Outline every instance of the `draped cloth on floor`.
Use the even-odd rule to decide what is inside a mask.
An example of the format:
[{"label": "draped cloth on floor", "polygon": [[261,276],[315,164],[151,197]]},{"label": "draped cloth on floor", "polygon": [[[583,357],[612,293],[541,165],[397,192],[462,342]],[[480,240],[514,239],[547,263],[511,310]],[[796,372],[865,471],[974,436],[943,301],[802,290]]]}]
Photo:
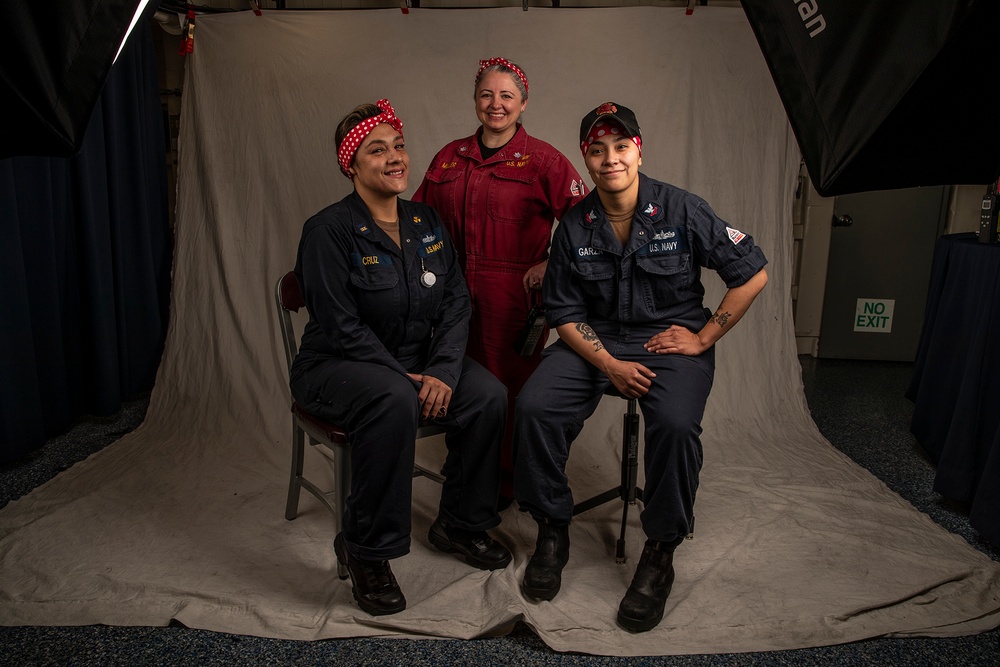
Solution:
[{"label": "draped cloth on floor", "polygon": [[[980,632],[1000,623],[1000,566],[932,522],[825,441],[809,416],[797,361],[791,308],[792,212],[799,158],[785,114],[747,21],[739,9],[700,7],[689,17],[680,9],[517,9],[233,13],[199,17],[194,53],[188,56],[181,123],[176,252],[170,330],[147,418],[139,429],[0,511],[0,623],[37,625],[184,625],[225,632],[296,639],[377,636],[469,638],[506,632],[522,618],[555,650],[608,655],[646,655],[757,651],[836,644],[878,636],[942,636]],[[347,583],[336,578],[331,518],[306,494],[296,521],[283,519],[290,454],[289,393],[271,292],[276,279],[292,266],[302,224],[308,216],[350,190],[335,161],[334,126],[354,105],[388,96],[402,119],[411,162],[410,193],[438,147],[475,129],[473,81],[479,58],[505,55],[526,69],[532,91],[524,121],[530,132],[557,146],[585,173],[577,139],[580,117],[605,100],[633,108],[643,129],[643,171],[701,195],[735,228],[752,234],[768,255],[771,282],[739,326],[717,345],[718,372],[704,423],[705,462],[695,509],[696,533],[676,554],[677,579],[661,625],[639,636],[617,628],[614,616],[644,540],[633,510],[624,567],[613,559],[620,505],[614,502],[577,517],[562,590],[552,602],[530,603],[517,588],[534,541],[534,523],[512,507],[495,534],[513,548],[516,558],[506,570],[484,573],[432,548],[426,538],[441,488],[426,479],[414,480],[412,549],[392,565],[410,604],[402,614],[374,618],[358,610]],[[618,483],[621,400],[607,398],[573,447],[568,473],[578,501]],[[720,279],[706,271],[707,304],[714,309],[724,290]],[[418,454],[432,466],[441,443],[428,442]],[[328,473],[315,454],[309,464],[315,474]]]}]

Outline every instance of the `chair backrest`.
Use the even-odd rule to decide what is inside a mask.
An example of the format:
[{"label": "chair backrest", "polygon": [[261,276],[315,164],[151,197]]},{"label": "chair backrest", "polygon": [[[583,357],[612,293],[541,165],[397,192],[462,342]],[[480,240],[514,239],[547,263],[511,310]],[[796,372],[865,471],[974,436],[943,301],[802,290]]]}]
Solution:
[{"label": "chair backrest", "polygon": [[299,284],[293,271],[289,271],[278,280],[275,287],[275,301],[278,312],[278,318],[286,355],[287,368],[290,369],[297,353],[297,342],[290,312],[298,312],[300,308],[305,307]]}]

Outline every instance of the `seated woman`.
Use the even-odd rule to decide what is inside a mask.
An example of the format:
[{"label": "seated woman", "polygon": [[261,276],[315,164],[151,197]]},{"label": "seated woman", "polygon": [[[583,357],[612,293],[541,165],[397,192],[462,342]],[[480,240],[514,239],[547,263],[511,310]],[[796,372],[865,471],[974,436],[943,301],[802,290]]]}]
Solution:
[{"label": "seated woman", "polygon": [[[719,218],[702,198],[641,173],[643,145],[640,128],[632,110],[609,101],[585,115],[580,127],[581,150],[595,190],[567,213],[555,230],[543,293],[550,325],[556,328],[560,340],[544,350],[542,362],[517,398],[515,422],[515,494],[520,507],[538,522],[536,548],[525,569],[520,590],[532,600],[551,600],[558,593],[569,556],[569,526],[575,505],[565,471],[571,444],[608,389],[637,400],[645,423],[643,508],[640,518],[647,539],[631,583],[619,605],[617,624],[631,632],[645,632],[660,623],[674,579],[673,551],[693,529],[693,509],[702,460],[701,421],[714,378],[714,345],[741,320],[767,282],[766,257],[751,237]],[[714,270],[728,288],[714,314],[703,305],[702,266]]]},{"label": "seated woman", "polygon": [[387,100],[359,106],[340,122],[336,131],[338,161],[344,174],[353,181],[354,192],[311,217],[304,225],[295,270],[310,317],[290,373],[291,394],[308,412],[346,428],[350,435],[352,485],[334,547],[339,561],[347,566],[359,606],[372,615],[397,613],[405,608],[405,599],[387,561],[409,553],[412,476],[418,422],[432,419],[446,430],[447,454],[438,516],[430,529],[429,540],[437,549],[454,553],[479,569],[503,569],[512,559],[507,548],[493,541],[485,531],[498,525],[499,456],[508,399],[503,385],[479,364],[464,356],[471,302],[451,240],[433,208],[398,197],[407,188],[409,163],[399,121]]}]

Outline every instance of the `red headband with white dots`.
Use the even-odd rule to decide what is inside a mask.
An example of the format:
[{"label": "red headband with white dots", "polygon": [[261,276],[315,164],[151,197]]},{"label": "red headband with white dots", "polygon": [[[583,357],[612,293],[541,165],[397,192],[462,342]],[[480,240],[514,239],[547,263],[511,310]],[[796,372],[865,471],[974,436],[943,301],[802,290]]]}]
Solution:
[{"label": "red headband with white dots", "polygon": [[500,57],[495,57],[485,60],[480,60],[480,66],[476,76],[477,84],[480,77],[485,70],[492,66],[501,65],[510,69],[520,80],[524,86],[526,94],[528,90],[528,81],[523,71],[516,65],[504,58]]},{"label": "red headband with white dots", "polygon": [[[624,136],[622,124],[612,119],[610,120],[599,120],[595,122],[585,140],[581,144],[581,150],[585,158],[589,147],[595,140],[608,134],[622,136]],[[629,138],[638,146],[640,157],[641,155],[641,136],[633,136]]]},{"label": "red headband with white dots", "polygon": [[351,129],[343,139],[338,149],[338,162],[342,171],[347,178],[352,178],[348,170],[360,145],[366,136],[380,123],[386,123],[400,133],[403,123],[395,114],[393,108],[387,99],[383,98],[375,104],[382,112],[374,116],[365,119]]}]

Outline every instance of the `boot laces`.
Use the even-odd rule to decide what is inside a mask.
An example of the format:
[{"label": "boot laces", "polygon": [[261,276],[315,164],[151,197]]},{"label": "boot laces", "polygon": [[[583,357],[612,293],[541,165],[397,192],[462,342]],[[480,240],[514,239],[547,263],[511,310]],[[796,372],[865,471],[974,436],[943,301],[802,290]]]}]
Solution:
[{"label": "boot laces", "polygon": [[367,582],[367,588],[374,591],[382,591],[398,587],[398,585],[386,559],[378,562],[373,562],[364,568],[365,575]]}]

